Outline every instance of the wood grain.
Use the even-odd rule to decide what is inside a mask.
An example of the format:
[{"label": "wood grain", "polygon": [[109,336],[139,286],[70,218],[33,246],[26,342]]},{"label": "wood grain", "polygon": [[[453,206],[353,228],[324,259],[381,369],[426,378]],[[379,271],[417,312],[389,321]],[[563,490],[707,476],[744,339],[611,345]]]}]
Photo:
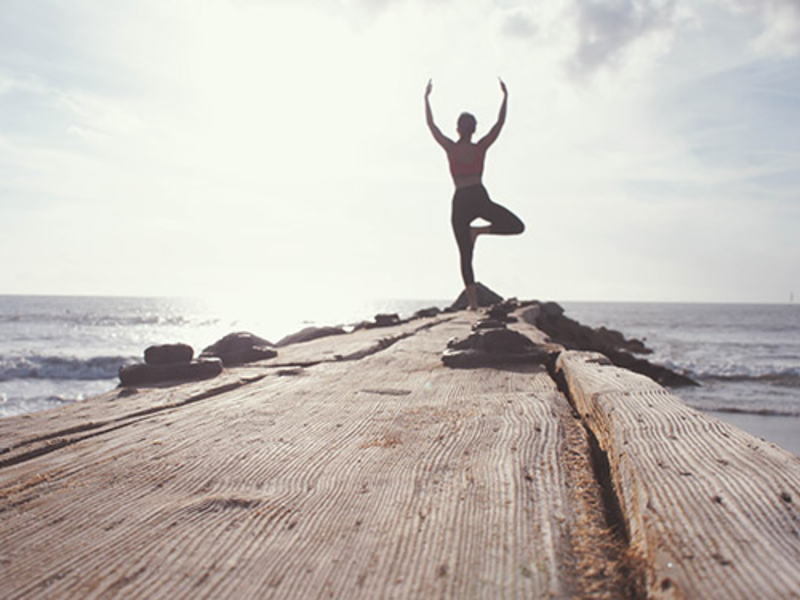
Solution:
[{"label": "wood grain", "polygon": [[64,406],[59,409],[27,414],[11,419],[0,419],[0,467],[22,460],[126,424],[164,410],[171,410],[184,404],[205,400],[261,379],[276,369],[283,375],[291,374],[293,368],[343,360],[356,360],[387,348],[399,340],[449,320],[451,316],[445,315],[440,317],[414,320],[392,328],[363,330],[347,335],[324,338],[281,348],[277,357],[224,371],[222,375],[212,380],[117,389],[90,399]]},{"label": "wood grain", "polygon": [[631,544],[645,570],[648,595],[653,598],[800,598],[800,457],[686,406],[681,400],[651,380],[616,367],[600,354],[564,351],[560,356],[556,367],[565,380],[571,398],[609,459],[612,481],[625,519]]},{"label": "wood grain", "polygon": [[[449,370],[441,364],[440,355],[449,337],[466,334],[472,321],[464,316],[402,331],[364,335],[358,345],[373,349],[348,362],[335,359],[306,368],[278,369],[265,364],[225,373],[229,380],[142,391],[127,398],[100,399],[79,416],[70,409],[5,421],[2,430],[17,435],[0,474],[0,587],[4,598],[481,598],[586,597],[590,589],[608,597],[618,597],[617,567],[598,538],[605,535],[597,508],[599,492],[593,484],[586,437],[566,401],[543,368]],[[332,347],[333,338],[293,350],[299,359]],[[67,439],[58,447],[24,456],[19,453],[57,439]],[[389,344],[375,344],[388,334],[398,337]]]}]

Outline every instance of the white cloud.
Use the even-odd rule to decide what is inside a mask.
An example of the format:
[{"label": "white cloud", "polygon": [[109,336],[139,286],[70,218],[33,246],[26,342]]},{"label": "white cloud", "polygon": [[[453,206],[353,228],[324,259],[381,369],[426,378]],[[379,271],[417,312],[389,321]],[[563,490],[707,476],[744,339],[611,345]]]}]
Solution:
[{"label": "white cloud", "polygon": [[605,66],[618,65],[626,53],[635,51],[635,45],[658,34],[671,31],[675,26],[676,0],[615,0],[607,1],[588,0],[575,3],[576,23],[578,34],[578,44],[570,66],[579,73],[592,73]]},{"label": "white cloud", "polygon": [[[427,77],[435,78],[434,111],[442,128],[452,132],[455,116],[464,109],[477,113],[480,129],[492,124],[501,98],[495,77],[502,74],[511,87],[509,122],[486,164],[489,191],[525,219],[531,232],[519,239],[487,240],[477,257],[479,273],[521,295],[657,299],[658,294],[691,299],[691,285],[702,279],[691,252],[703,252],[715,266],[731,257],[749,265],[768,252],[737,249],[736,240],[748,218],[759,223],[761,235],[786,243],[794,212],[776,225],[761,200],[769,193],[789,199],[797,188],[782,178],[795,167],[799,147],[789,134],[797,88],[790,84],[797,65],[773,48],[775,77],[758,79],[765,67],[742,42],[763,35],[767,12],[752,3],[718,4],[724,0],[678,1],[483,0],[467,3],[413,0],[254,0],[142,1],[122,8],[79,1],[55,12],[43,37],[31,8],[19,12],[14,44],[0,21],[0,223],[3,247],[21,255],[17,272],[37,273],[34,256],[89,265],[63,284],[76,291],[85,283],[112,293],[182,293],[182,287],[200,291],[208,281],[270,282],[274,286],[350,285],[376,295],[449,296],[460,284],[448,217],[451,189],[444,156],[424,128],[422,93]],[[674,274],[685,268],[684,286],[657,289],[658,277],[632,283],[626,273],[665,266]],[[686,221],[694,214],[710,220],[736,196],[736,219],[722,220],[714,232],[704,222]],[[669,245],[683,225],[693,232],[679,253]],[[39,287],[58,281],[58,263],[39,280]],[[46,235],[35,223],[60,224],[58,235]],[[704,290],[705,298],[731,298],[727,291]],[[153,247],[141,252],[142,237],[153,238]],[[551,248],[559,248],[559,266],[552,266]],[[714,74],[733,69],[737,75],[721,80]],[[593,268],[605,261],[616,275]],[[591,270],[584,265],[587,252],[596,258]],[[781,117],[765,119],[768,109]]]},{"label": "white cloud", "polygon": [[796,0],[722,0],[724,4],[748,16],[754,15],[761,20],[762,30],[753,41],[754,48],[764,55],[773,55],[787,57],[797,56],[800,52],[800,3]]}]

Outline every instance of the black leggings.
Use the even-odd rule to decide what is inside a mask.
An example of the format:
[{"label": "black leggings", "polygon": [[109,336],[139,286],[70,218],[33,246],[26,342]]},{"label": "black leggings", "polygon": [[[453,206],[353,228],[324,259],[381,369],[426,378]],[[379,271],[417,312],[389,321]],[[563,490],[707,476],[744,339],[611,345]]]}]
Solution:
[{"label": "black leggings", "polygon": [[475,284],[472,266],[473,246],[471,235],[471,222],[477,218],[482,218],[491,224],[490,233],[504,235],[521,234],[524,230],[524,223],[510,211],[502,206],[491,201],[487,192],[483,185],[479,184],[474,186],[456,189],[453,199],[451,221],[453,229],[459,249],[462,275],[465,285]]}]

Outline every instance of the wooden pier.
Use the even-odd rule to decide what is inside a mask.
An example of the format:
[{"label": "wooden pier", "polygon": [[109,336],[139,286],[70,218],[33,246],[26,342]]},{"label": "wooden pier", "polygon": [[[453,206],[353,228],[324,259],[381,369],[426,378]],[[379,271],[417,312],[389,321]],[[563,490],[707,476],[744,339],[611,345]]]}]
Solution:
[{"label": "wooden pier", "polygon": [[[408,598],[800,598],[800,457],[691,409],[653,381],[611,365],[601,354],[563,351],[551,368],[529,365],[450,370],[440,359],[448,339],[467,335],[476,316],[461,312],[287,346],[273,359],[230,370],[213,380],[160,387],[116,390],[93,399],[49,411],[0,420],[0,597],[5,599],[54,598]],[[522,321],[510,326],[546,346],[546,336]]]}]

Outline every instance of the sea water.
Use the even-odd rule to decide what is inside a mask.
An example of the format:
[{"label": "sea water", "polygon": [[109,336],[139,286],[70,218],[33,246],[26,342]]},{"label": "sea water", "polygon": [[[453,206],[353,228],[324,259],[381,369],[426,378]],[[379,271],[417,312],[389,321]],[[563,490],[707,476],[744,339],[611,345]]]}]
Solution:
[{"label": "sea water", "polygon": [[594,327],[603,326],[622,331],[626,336],[642,339],[654,352],[647,359],[687,375],[699,383],[699,387],[678,388],[673,392],[692,407],[710,413],[800,455],[800,305],[609,303],[564,302],[567,316]]},{"label": "sea water", "polygon": [[118,383],[119,367],[143,360],[143,351],[150,345],[181,342],[191,345],[196,353],[232,331],[248,331],[275,343],[283,336],[310,325],[351,325],[383,312],[398,313],[405,317],[419,309],[438,304],[430,301],[389,301],[322,303],[315,299],[275,298],[265,301],[223,298],[211,300],[160,298],[68,297],[38,296],[0,296],[0,418],[48,408],[77,401],[112,390]]},{"label": "sea water", "polygon": [[[283,336],[308,325],[349,325],[382,312],[397,312],[406,317],[427,306],[445,306],[448,301],[397,301],[341,302],[337,305],[295,299],[248,302],[153,298],[0,296],[0,418],[78,401],[114,389],[119,367],[142,359],[143,349],[152,344],[186,342],[198,352],[231,331],[248,331],[274,342]],[[604,325],[645,341],[654,352],[648,359],[693,377],[701,386],[674,390],[687,404],[720,417],[800,454],[800,305],[664,304],[563,302],[567,316],[594,327]]]}]

